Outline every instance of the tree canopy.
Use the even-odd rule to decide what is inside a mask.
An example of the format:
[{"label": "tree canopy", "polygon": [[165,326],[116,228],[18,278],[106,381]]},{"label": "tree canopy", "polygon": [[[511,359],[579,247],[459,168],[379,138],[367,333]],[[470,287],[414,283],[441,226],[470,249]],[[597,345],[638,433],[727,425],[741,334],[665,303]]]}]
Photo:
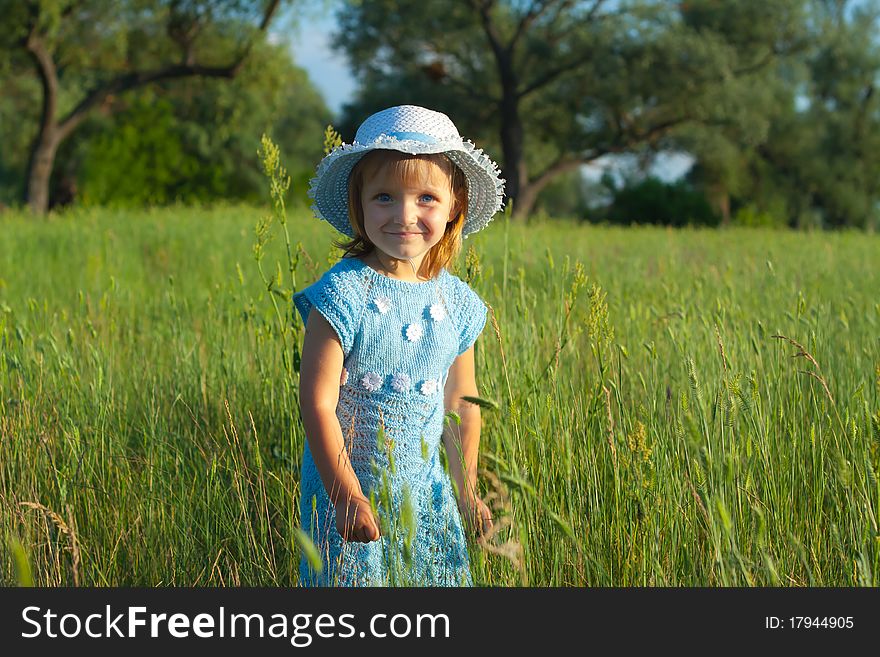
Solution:
[{"label": "tree canopy", "polygon": [[[5,15],[0,30],[0,49],[4,54],[0,72],[5,90],[0,111],[19,127],[29,126],[24,197],[33,210],[41,213],[48,206],[50,181],[59,149],[96,114],[109,115],[121,110],[132,113],[130,94],[159,84],[170,90],[173,81],[200,79],[171,104],[178,110],[189,93],[191,110],[205,114],[206,101],[223,100],[209,80],[235,79],[265,42],[266,31],[282,4],[281,0],[31,0],[23,2],[0,0],[0,14]],[[314,96],[308,89],[303,107],[320,119]],[[148,109],[161,124],[171,106],[161,104]],[[128,138],[141,147],[151,135],[129,133]],[[0,173],[8,174],[14,155],[0,163]],[[193,101],[192,90],[199,88],[204,98]],[[175,160],[174,147],[164,150],[163,155]],[[285,82],[291,82],[295,76],[288,70]],[[272,87],[264,87],[263,92],[272,95]],[[272,60],[264,51],[263,63]],[[155,139],[161,131],[152,130]],[[201,156],[211,149],[202,148]]]},{"label": "tree canopy", "polygon": [[702,0],[684,3],[545,0],[471,0],[459,3],[425,3],[418,0],[365,0],[344,4],[339,13],[339,44],[361,80],[360,94],[347,108],[349,127],[382,106],[410,102],[431,105],[454,116],[462,132],[488,146],[501,160],[515,214],[527,215],[540,192],[556,177],[608,154],[655,148],[685,126],[699,125],[725,129],[747,139],[766,130],[767,80],[775,74],[774,63],[797,47],[805,37],[804,3],[798,0],[745,0],[733,4]]},{"label": "tree canopy", "polygon": [[339,12],[338,48],[346,54],[361,83],[359,93],[347,107],[344,128],[349,134],[368,113],[396,103],[426,104],[451,114],[464,135],[484,146],[501,162],[515,215],[527,216],[544,190],[560,190],[554,180],[572,180],[569,173],[608,154],[632,153],[648,164],[654,154],[668,150],[691,153],[697,161],[688,182],[707,196],[720,220],[752,222],[756,216],[774,216],[777,224],[878,227],[877,148],[880,129],[875,83],[879,70],[877,2],[866,0],[745,0],[727,3],[714,0],[665,1],[545,0],[470,0],[452,5],[403,0],[362,0],[344,3]]},{"label": "tree canopy", "polygon": [[703,187],[721,212],[742,213],[742,223],[751,223],[758,214],[768,218],[761,223],[822,227],[854,226],[869,229],[880,227],[876,205],[880,197],[877,181],[880,161],[876,147],[880,134],[880,107],[873,91],[880,71],[880,52],[877,45],[878,6],[871,2],[835,1],[804,2],[802,40],[790,56],[777,61],[760,89],[763,109],[751,135],[712,126],[692,126],[676,134],[676,145],[694,154],[698,161],[689,178]]}]

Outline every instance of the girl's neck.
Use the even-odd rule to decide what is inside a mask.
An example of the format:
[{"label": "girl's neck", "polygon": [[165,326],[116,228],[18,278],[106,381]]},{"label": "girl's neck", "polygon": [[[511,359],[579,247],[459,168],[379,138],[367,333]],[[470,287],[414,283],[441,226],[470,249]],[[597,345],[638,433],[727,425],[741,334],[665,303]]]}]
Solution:
[{"label": "girl's neck", "polygon": [[392,258],[386,254],[380,254],[376,249],[363,257],[364,263],[380,273],[390,278],[403,281],[416,283],[428,280],[417,273],[420,269],[423,257],[416,259],[409,260]]}]

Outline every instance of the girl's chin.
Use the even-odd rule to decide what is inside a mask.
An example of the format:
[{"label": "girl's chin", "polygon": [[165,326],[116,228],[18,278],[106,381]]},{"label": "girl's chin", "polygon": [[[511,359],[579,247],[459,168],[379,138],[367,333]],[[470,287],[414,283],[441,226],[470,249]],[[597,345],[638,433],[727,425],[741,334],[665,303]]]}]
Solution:
[{"label": "girl's chin", "polygon": [[420,252],[395,251],[393,252],[385,252],[386,256],[394,260],[407,261],[420,257],[423,254]]},{"label": "girl's chin", "polygon": [[380,249],[386,258],[402,261],[408,261],[419,258],[428,252],[426,250],[418,249]]}]

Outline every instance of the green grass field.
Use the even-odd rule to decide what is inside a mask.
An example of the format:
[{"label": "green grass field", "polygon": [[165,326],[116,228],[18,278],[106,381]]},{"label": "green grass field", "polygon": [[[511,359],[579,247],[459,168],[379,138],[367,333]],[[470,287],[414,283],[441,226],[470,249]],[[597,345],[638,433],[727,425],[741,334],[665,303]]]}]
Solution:
[{"label": "green grass field", "polygon": [[[466,243],[455,270],[490,304],[494,318],[476,344],[480,396],[497,402],[498,410],[483,410],[481,482],[502,528],[487,547],[472,543],[474,579],[484,585],[880,586],[880,237],[855,233],[811,234],[749,230],[618,229],[557,222],[512,226],[502,217]],[[293,248],[290,260],[278,225],[260,263],[277,293],[269,292],[254,257],[254,230],[262,208],[224,207],[151,211],[84,210],[36,221],[6,213],[0,220],[0,583],[49,585],[291,585],[297,582],[298,469],[304,437],[297,405],[296,352],[303,330],[292,322],[287,294],[314,281],[334,260],[330,231],[302,210],[287,223]]]}]

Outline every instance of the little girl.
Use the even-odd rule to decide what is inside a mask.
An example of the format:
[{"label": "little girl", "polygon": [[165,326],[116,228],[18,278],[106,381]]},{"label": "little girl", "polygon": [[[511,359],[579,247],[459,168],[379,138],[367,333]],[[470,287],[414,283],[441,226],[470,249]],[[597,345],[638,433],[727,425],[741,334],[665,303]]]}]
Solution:
[{"label": "little girl", "polygon": [[[447,115],[416,106],[398,106],[373,114],[361,125],[352,144],[342,144],[323,159],[311,184],[315,213],[352,239],[342,244],[346,255],[316,282],[292,297],[306,327],[302,356],[300,401],[306,437],[301,476],[301,511],[303,528],[321,552],[322,569],[313,569],[304,557],[299,568],[303,585],[472,585],[461,513],[477,533],[491,528],[492,515],[477,493],[476,477],[481,418],[479,408],[461,398],[477,395],[473,345],[486,323],[486,306],[468,285],[445,269],[460,250],[462,237],[484,228],[502,206],[503,182],[492,159],[463,139]],[[445,447],[450,481],[439,455],[441,438]],[[458,414],[460,422],[444,418],[448,410]]]}]

